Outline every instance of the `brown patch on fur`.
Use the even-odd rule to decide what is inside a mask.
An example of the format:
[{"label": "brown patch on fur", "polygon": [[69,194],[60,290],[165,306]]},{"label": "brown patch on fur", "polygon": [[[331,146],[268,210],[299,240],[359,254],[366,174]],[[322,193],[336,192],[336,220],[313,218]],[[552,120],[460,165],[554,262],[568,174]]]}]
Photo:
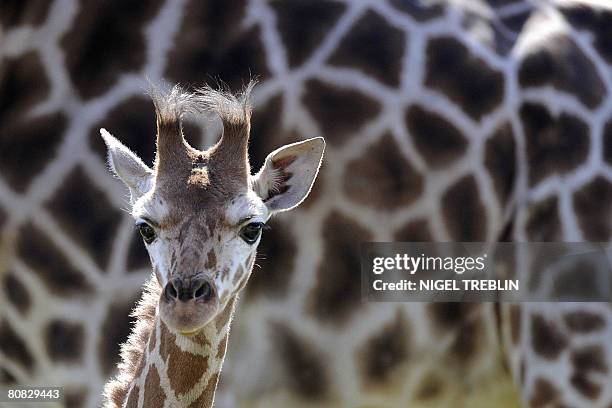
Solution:
[{"label": "brown patch on fur", "polygon": [[554,359],[567,347],[568,341],[566,337],[558,328],[554,326],[554,323],[547,320],[542,316],[537,314],[531,315],[531,334],[533,350],[539,355],[544,358],[550,360]]},{"label": "brown patch on fur", "polygon": [[528,219],[526,223],[526,230],[529,241],[536,242],[543,242],[556,241],[561,238],[561,223],[559,218],[558,201],[558,197],[554,196],[546,199],[538,203],[531,205],[529,209]]},{"label": "brown patch on fur", "polygon": [[153,364],[149,369],[145,382],[144,389],[143,388],[144,396],[143,407],[163,407],[166,397],[165,393],[160,384],[160,377],[157,370]]},{"label": "brown patch on fur", "polygon": [[474,176],[468,175],[461,179],[449,188],[442,196],[442,209],[446,225],[450,234],[451,239],[457,241],[482,241],[486,238],[487,224],[485,209],[480,197],[478,186]]},{"label": "brown patch on fur", "polygon": [[568,34],[559,33],[547,38],[539,44],[530,47],[530,51],[521,63],[518,74],[520,86],[524,88],[550,86],[573,95],[587,107],[593,109],[600,105],[605,95],[605,86],[590,58],[585,55],[580,48]]},{"label": "brown patch on fur", "polygon": [[202,346],[211,346],[211,343],[209,338],[207,338],[203,331],[200,331],[200,332],[193,336],[192,341]]},{"label": "brown patch on fur", "polygon": [[555,299],[570,301],[578,301],[589,298],[590,296],[607,298],[608,293],[607,289],[603,289],[601,283],[601,269],[587,259],[582,259],[571,265],[559,268],[558,273],[554,282],[551,292]]},{"label": "brown patch on fur", "polygon": [[242,291],[244,289],[252,274],[255,258],[255,254],[251,254],[247,259],[246,264],[246,268],[242,278],[234,292],[234,293],[238,293]]},{"label": "brown patch on fur", "polygon": [[139,300],[135,297],[134,299],[118,300],[109,306],[107,313],[101,326],[101,331],[105,335],[98,338],[98,360],[103,373],[108,376],[112,374],[119,360],[120,349],[120,345],[124,343],[129,336],[132,326],[133,320],[129,316]]},{"label": "brown patch on fur", "polygon": [[363,377],[363,383],[366,387],[371,385],[378,386],[383,385],[400,365],[407,359],[409,354],[408,339],[409,332],[407,322],[401,311],[398,311],[395,318],[389,322],[378,332],[364,344],[359,352]]},{"label": "brown patch on fur", "polygon": [[520,361],[519,370],[519,383],[522,387],[525,384],[526,374],[527,369],[526,362],[523,355]]},{"label": "brown patch on fur", "polygon": [[423,190],[423,177],[402,154],[400,149],[392,135],[387,133],[378,141],[366,149],[363,156],[349,162],[345,170],[344,183],[344,188],[350,198],[355,201],[372,207],[392,210],[401,207],[406,207],[419,198]]},{"label": "brown patch on fur", "polygon": [[[39,54],[34,51],[29,51],[18,57],[12,57],[4,56],[2,62],[2,75],[0,78],[0,92],[3,96],[3,100],[0,103],[0,123],[4,124],[13,121],[21,119],[30,119],[27,114],[30,109],[45,99],[49,94],[51,86]],[[0,11],[0,21],[3,15]]]},{"label": "brown patch on fur", "polygon": [[587,160],[590,143],[590,128],[580,117],[564,112],[555,117],[544,105],[532,103],[524,103],[520,109],[520,116],[524,129],[527,153],[529,182],[532,187],[552,174],[564,175],[572,171]]},{"label": "brown patch on fur", "polygon": [[130,392],[126,403],[126,408],[138,408],[139,391],[140,391],[138,386],[136,385],[135,385]]},{"label": "brown patch on fur", "polygon": [[19,364],[29,372],[33,371],[35,367],[35,361],[26,344],[17,334],[11,326],[5,319],[0,322],[0,349],[4,354],[8,358]]},{"label": "brown patch on fur", "polygon": [[[61,144],[68,121],[65,114],[57,112],[37,116],[29,115],[31,109],[47,97],[50,90],[50,84],[38,52],[32,51],[15,58],[3,56],[0,74],[0,94],[3,98],[0,102],[0,149],[2,156],[0,163],[0,173],[5,181],[17,192],[24,192],[34,177],[40,174],[48,163],[54,158]],[[7,2],[0,2],[0,21],[4,17],[2,6]],[[27,158],[27,166],[23,165],[24,158]]]},{"label": "brown patch on fur", "polygon": [[612,166],[612,120],[606,123],[603,133],[603,158],[605,162]]},{"label": "brown patch on fur", "polygon": [[75,269],[60,249],[54,244],[52,239],[39,229],[32,224],[25,224],[20,231],[20,235],[17,242],[17,251],[21,258],[27,264],[52,292],[66,296],[84,296],[92,293],[93,289],[82,273]]},{"label": "brown patch on fur", "polygon": [[209,358],[203,356],[181,351],[179,347],[174,342],[168,343],[170,357],[167,361],[168,366],[167,373],[171,386],[177,395],[182,394],[192,389],[200,379],[209,366]]},{"label": "brown patch on fur", "polygon": [[596,51],[608,64],[612,63],[612,43],[610,42],[611,34],[611,27],[610,22],[612,19],[612,12],[605,6],[605,2],[600,4],[595,3],[588,3],[588,5],[578,2],[569,2],[560,4],[558,9],[567,19],[575,31],[587,31],[589,36],[589,42],[595,47]]},{"label": "brown patch on fur", "polygon": [[425,85],[445,94],[450,100],[454,102],[464,111],[475,120],[479,120],[485,115],[493,111],[501,103],[504,96],[504,78],[501,72],[489,66],[486,61],[471,52],[469,48],[455,38],[449,37],[437,37],[429,40],[426,51],[427,59]]},{"label": "brown patch on fur", "polygon": [[85,407],[88,399],[88,395],[92,392],[86,388],[72,388],[68,387],[65,389],[64,398],[65,408],[81,408]]},{"label": "brown patch on fur", "polygon": [[160,356],[164,362],[167,362],[170,354],[171,347],[175,344],[176,338],[174,334],[168,329],[164,322],[160,322],[160,343],[159,350]]},{"label": "brown patch on fur", "polygon": [[80,360],[84,347],[85,331],[82,325],[78,323],[67,322],[60,320],[52,320],[47,326],[45,330],[45,341],[47,353],[53,362],[61,361],[76,362]]},{"label": "brown patch on fur", "polygon": [[433,399],[439,396],[443,392],[444,386],[443,380],[433,373],[427,373],[421,380],[417,388],[415,395],[418,400],[424,401]]},{"label": "brown patch on fur", "polygon": [[290,387],[297,395],[309,400],[318,400],[325,397],[329,392],[329,387],[330,381],[325,363],[326,360],[324,354],[307,343],[305,338],[299,335],[288,326],[280,324],[271,324],[272,331],[271,338],[275,345],[285,372],[285,377],[289,382]]},{"label": "brown patch on fur", "polygon": [[146,24],[154,18],[163,3],[159,0],[136,6],[128,2],[96,2],[80,1],[77,14],[60,40],[60,44],[64,51],[66,67],[71,80],[80,97],[85,100],[102,94],[112,86],[122,74],[129,72],[136,73],[142,68],[146,61],[146,49],[145,30]]},{"label": "brown patch on fur", "polygon": [[141,298],[136,308],[132,314],[136,319],[136,323],[126,342],[121,347],[121,361],[118,365],[119,374],[105,386],[104,393],[107,403],[114,407],[121,407],[126,398],[128,390],[131,382],[144,363],[143,355],[146,348],[147,342],[154,328],[155,322],[155,312],[161,293],[161,289],[155,277],[153,275],[146,284]]},{"label": "brown patch on fur", "polygon": [[334,1],[324,1],[306,2],[298,0],[271,1],[270,6],[275,12],[277,28],[283,42],[284,48],[287,54],[288,62],[291,68],[298,66],[303,63],[324,40],[339,18],[346,7],[344,4]]},{"label": "brown patch on fur", "polygon": [[482,315],[482,305],[477,303],[467,303],[446,302],[442,303],[433,303],[427,307],[434,324],[434,329],[439,333],[443,335],[453,334],[453,340],[450,346],[450,352],[449,357],[455,362],[463,365],[471,359],[476,357],[482,343],[484,334],[484,321]]},{"label": "brown patch on fur", "polygon": [[230,321],[233,315],[235,307],[235,297],[233,297],[228,303],[224,310],[215,318],[215,324],[216,330],[220,332]]},{"label": "brown patch on fur", "polygon": [[586,397],[594,400],[601,394],[602,387],[590,378],[590,373],[595,372],[604,374],[608,372],[608,368],[605,362],[606,361],[605,352],[601,345],[591,345],[572,351],[571,356],[571,361],[573,365],[574,371],[570,379],[570,381],[577,390]]},{"label": "brown patch on fur", "polygon": [[606,359],[604,350],[601,345],[591,345],[575,350],[571,353],[571,360],[576,370],[581,371],[594,371],[602,373],[608,373],[608,368],[605,363]]},{"label": "brown patch on fur", "polygon": [[547,380],[539,376],[535,381],[533,389],[534,389],[529,401],[529,405],[534,408],[538,408],[552,406],[552,403],[559,402],[560,394],[554,385]]},{"label": "brown patch on fur", "polygon": [[601,330],[605,328],[605,319],[600,315],[587,311],[575,311],[564,314],[563,318],[565,323],[570,330],[577,333],[589,333],[595,331]]},{"label": "brown patch on fur", "polygon": [[607,242],[612,235],[612,207],[610,204],[612,201],[612,184],[603,177],[599,176],[574,193],[573,204],[577,218],[585,238],[590,241],[599,242]]},{"label": "brown patch on fur", "polygon": [[244,297],[247,302],[259,296],[268,297],[272,298],[277,297],[281,298],[288,295],[288,286],[295,270],[295,256],[297,249],[293,234],[287,223],[282,221],[282,218],[273,218],[267,223],[271,228],[264,232],[264,236],[257,250],[258,257],[257,262],[261,268],[256,270],[252,273],[248,284],[245,289],[246,293]]},{"label": "brown patch on fur", "polygon": [[405,121],[411,137],[414,141],[416,149],[423,157],[429,166],[436,168],[441,168],[462,157],[467,147],[467,141],[458,128],[450,121],[437,113],[427,110],[420,106],[416,105],[409,108],[405,115]]},{"label": "brown patch on fur", "polygon": [[226,280],[228,276],[230,271],[229,267],[226,266],[221,270],[220,271],[221,280],[225,281]]},{"label": "brown patch on fur", "polygon": [[13,272],[8,272],[3,279],[3,283],[5,296],[23,315],[27,314],[31,305],[31,300],[30,295],[26,288],[16,276]]},{"label": "brown patch on fur", "polygon": [[19,25],[28,26],[35,28],[39,27],[46,20],[52,2],[44,1],[23,2],[19,1],[2,1],[0,4],[0,23],[3,27],[4,32]]},{"label": "brown patch on fur", "polygon": [[585,373],[578,372],[573,374],[570,379],[571,383],[576,390],[585,397],[592,400],[596,400],[601,393],[602,387],[589,378]]},{"label": "brown patch on fur", "polygon": [[400,83],[400,76],[402,64],[402,58],[404,54],[406,38],[405,33],[390,24],[377,13],[368,9],[361,18],[354,23],[327,61],[330,65],[351,68],[356,68],[391,87],[397,88]]},{"label": "brown patch on fur", "polygon": [[224,337],[219,344],[215,358],[220,361],[223,362],[225,355],[226,352],[229,335],[229,333]]},{"label": "brown patch on fur", "polygon": [[394,237],[394,242],[425,242],[432,241],[432,237],[431,232],[429,228],[428,221],[424,219],[418,219],[410,222],[395,232]]},{"label": "brown patch on fur", "polygon": [[215,268],[217,263],[216,254],[214,248],[213,248],[208,252],[207,256],[207,260],[204,266],[206,269],[211,270]]},{"label": "brown patch on fur", "polygon": [[79,165],[74,168],[64,180],[52,198],[45,205],[61,224],[63,228],[74,241],[84,247],[102,269],[106,268],[107,262],[112,250],[112,245],[115,239],[116,229],[121,219],[122,214],[111,205],[104,192],[98,189],[95,185],[87,176],[83,168]]},{"label": "brown patch on fur", "polygon": [[0,384],[3,384],[4,386],[17,384],[17,380],[13,374],[3,367],[0,367]]},{"label": "brown patch on fur", "polygon": [[182,14],[183,18],[173,39],[173,44],[166,56],[167,65],[163,76],[176,83],[187,83],[200,86],[208,79],[221,79],[233,89],[237,89],[243,85],[245,78],[256,77],[265,80],[269,75],[266,58],[266,51],[262,46],[260,25],[246,25],[245,20],[247,2],[243,0],[229,0],[221,2],[214,2],[193,0],[187,2]]},{"label": "brown patch on fur", "polygon": [[494,183],[494,187],[500,203],[505,204],[514,188],[515,182],[517,161],[515,141],[512,127],[510,123],[505,123],[496,130],[493,135],[486,141],[484,163]]},{"label": "brown patch on fur", "polygon": [[301,101],[321,127],[327,141],[334,145],[339,145],[357,133],[361,127],[378,114],[381,108],[377,102],[366,95],[355,90],[339,88],[316,79],[310,79],[305,84],[305,93]]},{"label": "brown patch on fur", "polygon": [[149,353],[151,353],[155,350],[156,344],[157,333],[157,329],[155,326],[153,330],[151,333],[148,341],[149,345],[148,350],[149,348]]},{"label": "brown patch on fur", "polygon": [[127,273],[133,273],[140,270],[151,267],[150,258],[142,239],[141,235],[136,231],[135,231],[131,238],[129,246],[127,258],[126,263]]},{"label": "brown patch on fur", "polygon": [[482,345],[485,329],[485,323],[480,313],[470,318],[464,323],[463,323],[453,342],[451,349],[451,356],[457,359],[463,367],[470,360],[477,357]]},{"label": "brown patch on fur", "polygon": [[[338,212],[332,212],[325,220],[322,235],[325,241],[324,245],[325,251],[322,262],[317,271],[317,282],[310,294],[308,309],[319,320],[336,324],[345,322],[356,313],[361,304],[361,288],[359,255],[360,251],[359,243],[371,240],[371,233],[353,220]],[[330,280],[330,275],[335,278]]]},{"label": "brown patch on fur", "polygon": [[212,407],[219,378],[219,374],[215,373],[210,378],[206,387],[201,394],[189,407],[190,408]]}]

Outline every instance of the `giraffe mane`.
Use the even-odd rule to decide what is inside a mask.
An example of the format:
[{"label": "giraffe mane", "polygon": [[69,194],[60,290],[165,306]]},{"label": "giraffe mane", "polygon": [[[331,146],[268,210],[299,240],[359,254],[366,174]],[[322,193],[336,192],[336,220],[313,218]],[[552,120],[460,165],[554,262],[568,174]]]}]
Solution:
[{"label": "giraffe mane", "polygon": [[120,362],[118,365],[118,374],[114,379],[108,382],[104,390],[104,396],[107,402],[113,403],[111,406],[121,407],[128,393],[130,384],[137,372],[141,364],[143,356],[145,352],[148,340],[154,329],[155,323],[156,310],[161,293],[161,289],[153,273],[145,285],[141,298],[130,316],[137,318],[126,342],[121,345]]}]

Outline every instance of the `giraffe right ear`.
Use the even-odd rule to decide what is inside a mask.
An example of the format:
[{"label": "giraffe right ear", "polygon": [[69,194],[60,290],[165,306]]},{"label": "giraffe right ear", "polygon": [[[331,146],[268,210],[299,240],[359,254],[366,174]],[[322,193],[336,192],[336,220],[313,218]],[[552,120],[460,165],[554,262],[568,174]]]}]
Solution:
[{"label": "giraffe right ear", "polygon": [[150,189],[153,183],[153,172],[140,158],[113,136],[105,129],[101,127],[100,132],[108,150],[108,162],[113,172],[128,186],[131,196],[131,203],[134,203],[136,200]]}]

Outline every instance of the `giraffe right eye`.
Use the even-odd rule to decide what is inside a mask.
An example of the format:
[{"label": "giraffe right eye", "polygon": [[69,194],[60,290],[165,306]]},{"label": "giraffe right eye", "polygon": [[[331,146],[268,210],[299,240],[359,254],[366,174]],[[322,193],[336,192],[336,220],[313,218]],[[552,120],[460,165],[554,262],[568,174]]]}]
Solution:
[{"label": "giraffe right eye", "polygon": [[136,225],[145,243],[149,244],[153,242],[156,238],[156,234],[154,229],[150,225],[145,222],[143,222]]}]

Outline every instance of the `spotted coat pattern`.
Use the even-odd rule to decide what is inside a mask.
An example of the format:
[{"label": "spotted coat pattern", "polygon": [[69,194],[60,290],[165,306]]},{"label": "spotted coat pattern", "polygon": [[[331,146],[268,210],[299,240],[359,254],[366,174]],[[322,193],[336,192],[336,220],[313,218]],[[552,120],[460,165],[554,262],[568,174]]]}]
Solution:
[{"label": "spotted coat pattern", "polygon": [[[239,307],[217,399],[218,405],[309,406],[476,406],[479,401],[520,401],[527,406],[609,406],[612,402],[612,313],[608,304],[494,306],[487,304],[365,304],[360,302],[358,242],[396,240],[610,241],[612,228],[612,79],[611,10],[605,6],[562,4],[539,8],[518,0],[493,0],[454,4],[405,1],[211,1],[96,2],[57,0],[50,2],[3,2],[0,6],[0,285],[0,380],[4,383],[66,385],[66,406],[98,406],[104,382],[115,370],[119,346],[131,328],[128,316],[149,273],[149,261],[127,215],[117,209],[126,205],[124,188],[108,177],[98,127],[105,126],[151,164],[154,152],[153,108],[143,94],[143,76],[195,85],[220,78],[236,89],[252,74],[262,81],[255,93],[251,148],[252,165],[258,169],[268,152],[287,142],[322,134],[329,142],[324,166],[308,203],[266,231],[253,277]],[[185,127],[190,144],[204,148],[218,139],[219,126],[194,121]],[[145,381],[161,383],[164,376],[151,370]]]}]

